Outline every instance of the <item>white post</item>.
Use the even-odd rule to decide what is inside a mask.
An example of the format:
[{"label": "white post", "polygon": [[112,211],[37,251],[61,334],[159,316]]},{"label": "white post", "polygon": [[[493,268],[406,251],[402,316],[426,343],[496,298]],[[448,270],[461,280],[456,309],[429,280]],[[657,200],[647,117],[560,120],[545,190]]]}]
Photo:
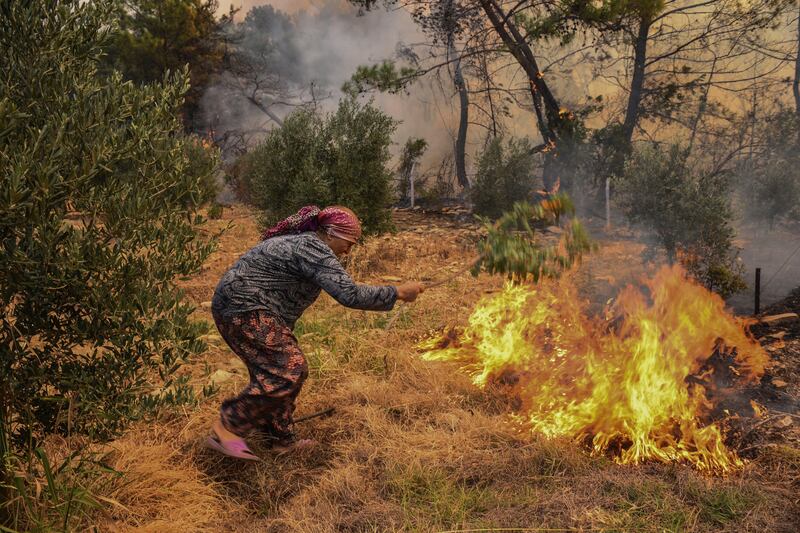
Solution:
[{"label": "white post", "polygon": [[416,162],[412,162],[412,165],[409,172],[410,190],[410,205],[413,210],[415,203],[414,179],[414,170]]},{"label": "white post", "polygon": [[610,229],[611,225],[610,212],[610,179],[608,176],[605,181],[605,205],[606,229]]}]

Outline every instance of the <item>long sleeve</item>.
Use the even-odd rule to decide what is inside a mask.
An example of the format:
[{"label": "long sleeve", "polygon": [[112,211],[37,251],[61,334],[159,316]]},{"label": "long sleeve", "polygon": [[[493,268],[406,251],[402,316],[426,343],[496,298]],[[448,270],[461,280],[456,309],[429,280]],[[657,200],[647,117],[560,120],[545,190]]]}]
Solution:
[{"label": "long sleeve", "polygon": [[397,292],[394,286],[375,286],[355,283],[344,269],[328,246],[321,241],[311,241],[306,245],[298,248],[295,252],[298,267],[306,279],[315,283],[342,305],[355,309],[388,311],[392,309],[397,299]]}]

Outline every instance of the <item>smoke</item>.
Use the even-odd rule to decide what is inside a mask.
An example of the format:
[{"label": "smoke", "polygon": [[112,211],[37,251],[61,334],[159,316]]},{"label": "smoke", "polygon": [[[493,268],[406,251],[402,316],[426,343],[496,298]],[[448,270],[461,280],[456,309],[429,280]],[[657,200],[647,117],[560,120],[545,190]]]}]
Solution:
[{"label": "smoke", "polygon": [[[280,100],[289,100],[294,103],[314,100],[323,111],[334,111],[342,97],[341,87],[352,75],[359,65],[371,65],[395,56],[398,43],[423,42],[425,38],[407,12],[402,10],[388,11],[380,9],[359,15],[358,9],[344,0],[319,0],[302,2],[274,1],[220,2],[220,13],[227,11],[231,4],[240,9],[234,20],[242,23],[254,7],[262,9],[257,26],[261,31],[248,33],[241,45],[254,54],[269,53],[269,74],[277,76],[289,94]],[[434,166],[445,155],[451,152],[457,120],[455,105],[450,93],[442,94],[431,80],[424,80],[409,88],[409,94],[374,94],[375,105],[400,122],[395,134],[394,153],[399,153],[406,139],[412,136],[424,138],[429,146],[422,166]],[[255,142],[277,123],[227,84],[221,83],[208,88],[202,103],[205,119],[217,136],[226,131],[244,132],[251,143]],[[269,107],[278,118],[285,118],[295,107],[278,103]]]},{"label": "smoke", "polygon": [[749,289],[730,298],[727,303],[737,312],[743,314],[752,314],[754,310],[754,288],[756,268],[761,268],[761,310],[782,299],[793,289],[800,285],[800,231],[791,232],[784,227],[769,228],[767,224],[748,223],[739,227],[737,232],[738,238],[736,243],[741,249],[740,256],[745,268],[745,275]]},{"label": "smoke", "polygon": [[[240,9],[235,18],[240,23],[254,7],[272,6],[277,18],[267,31],[254,34],[244,45],[256,52],[273,47],[274,71],[290,88],[298,100],[316,98],[323,111],[334,111],[342,94],[340,89],[360,65],[370,65],[395,56],[398,44],[422,43],[427,40],[406,11],[377,9],[358,16],[358,10],[344,0],[234,0],[220,3],[220,14],[232,5]],[[375,105],[401,122],[395,134],[394,151],[397,155],[408,137],[422,137],[430,144],[420,167],[425,171],[435,170],[444,156],[452,153],[458,118],[457,100],[452,82],[445,74],[440,81],[428,76],[411,87],[408,94],[374,94]],[[800,282],[800,252],[789,257],[799,244],[798,234],[742,223],[738,229],[738,244],[750,290],[729,299],[729,304],[738,312],[751,313],[753,309],[753,283],[755,267],[762,268],[762,307],[774,303]],[[620,65],[598,77],[592,56],[575,55],[569,63],[559,63],[545,73],[549,82],[563,104],[574,110],[585,104],[587,96],[604,95],[604,112],[590,117],[589,127],[598,127],[619,117],[625,103],[625,94],[608,81],[607,77],[624,76]],[[217,133],[227,130],[247,131],[251,143],[263,137],[276,123],[250,103],[232,94],[229,88],[217,84],[208,90],[202,103],[207,119]],[[511,104],[511,116],[505,117],[505,132],[519,136],[529,135],[537,143],[539,134],[531,111]],[[486,133],[483,128],[471,126],[467,145],[468,175],[473,170]],[[644,122],[641,126],[653,137],[679,134],[677,126]],[[501,72],[504,87],[521,86],[526,82],[517,68],[510,68]],[[602,210],[593,197],[577,198],[582,208],[598,218],[603,218]],[[287,105],[276,105],[271,108],[280,117],[285,117],[294,107]],[[727,98],[724,104],[736,112],[744,105]],[[561,49],[560,55],[570,56],[571,49]],[[471,79],[471,89],[477,89],[478,80]],[[719,100],[715,90],[709,97]],[[475,118],[475,110],[471,109],[471,120]],[[313,95],[308,88],[313,84]]]}]

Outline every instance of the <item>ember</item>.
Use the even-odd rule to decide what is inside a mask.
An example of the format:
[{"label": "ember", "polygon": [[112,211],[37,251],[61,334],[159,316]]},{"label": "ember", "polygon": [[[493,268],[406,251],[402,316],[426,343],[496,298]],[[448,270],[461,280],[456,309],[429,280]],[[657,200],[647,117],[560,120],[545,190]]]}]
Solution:
[{"label": "ember", "polygon": [[601,318],[590,317],[587,311],[588,302],[581,300],[569,276],[535,285],[506,285],[502,293],[479,303],[456,343],[433,339],[424,343],[426,359],[460,361],[478,386],[486,385],[511,372],[520,377],[512,385],[522,404],[518,416],[523,425],[548,436],[569,436],[590,444],[594,454],[611,453],[619,463],[638,463],[648,459],[687,462],[706,472],[725,473],[743,464],[735,453],[725,448],[721,427],[707,419],[713,407],[705,392],[713,386],[713,367],[704,364],[715,352],[725,354],[734,361],[742,381],[753,381],[762,375],[769,357],[745,330],[746,323],[725,312],[723,299],[688,279],[681,267],[664,267],[646,284],[649,297],[629,285]]}]

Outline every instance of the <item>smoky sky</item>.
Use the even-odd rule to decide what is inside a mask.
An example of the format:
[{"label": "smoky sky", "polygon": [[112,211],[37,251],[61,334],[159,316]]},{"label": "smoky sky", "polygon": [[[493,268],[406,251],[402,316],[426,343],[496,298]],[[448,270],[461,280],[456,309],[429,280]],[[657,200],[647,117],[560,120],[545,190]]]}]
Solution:
[{"label": "smoky sky", "polygon": [[[292,92],[295,99],[308,101],[312,84],[315,97],[324,111],[334,111],[342,94],[340,88],[353,74],[359,65],[370,65],[395,57],[398,45],[425,41],[424,37],[406,11],[377,9],[360,15],[356,7],[341,0],[317,0],[290,5],[286,2],[265,2],[233,3],[240,9],[236,16],[238,46],[260,60],[264,71],[272,73]],[[410,136],[426,138],[430,147],[423,162],[433,166],[444,154],[451,153],[456,121],[454,92],[433,89],[431,83],[423,81],[414,85],[407,94],[372,94],[363,98],[374,98],[376,106],[400,122],[394,137],[395,153]],[[206,122],[217,132],[228,130],[242,130],[252,132],[256,141],[259,133],[275,127],[265,114],[221,83],[208,89],[203,101]],[[289,105],[274,105],[271,109],[282,119],[294,108]],[[229,4],[220,3],[220,12],[225,11]]]}]

